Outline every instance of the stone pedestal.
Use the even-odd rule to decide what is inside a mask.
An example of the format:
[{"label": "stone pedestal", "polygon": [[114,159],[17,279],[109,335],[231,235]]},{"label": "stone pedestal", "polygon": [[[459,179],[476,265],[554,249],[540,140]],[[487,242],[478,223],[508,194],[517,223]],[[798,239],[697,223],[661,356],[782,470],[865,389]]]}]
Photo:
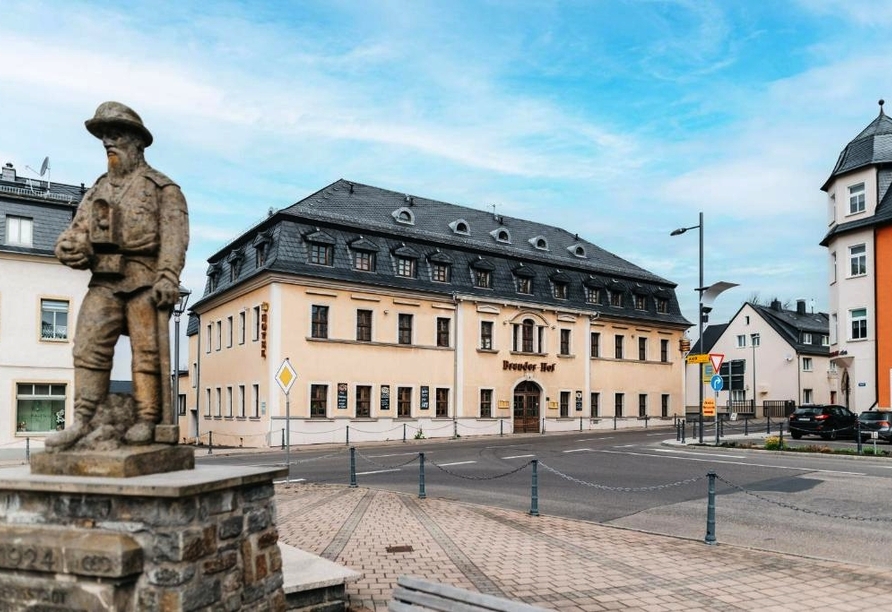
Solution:
[{"label": "stone pedestal", "polygon": [[118,477],[130,477],[182,470],[194,469],[194,451],[191,447],[175,445],[159,444],[140,447],[128,447],[112,450],[96,450],[50,453],[45,452],[34,454],[31,459],[31,473],[36,474],[57,475]]},{"label": "stone pedestal", "polygon": [[28,466],[0,469],[0,611],[32,609],[46,611],[94,612],[242,610],[246,612],[268,612],[286,609],[282,585],[282,560],[277,541],[273,479],[285,477],[285,468],[207,467],[127,478],[69,476],[32,473]]}]

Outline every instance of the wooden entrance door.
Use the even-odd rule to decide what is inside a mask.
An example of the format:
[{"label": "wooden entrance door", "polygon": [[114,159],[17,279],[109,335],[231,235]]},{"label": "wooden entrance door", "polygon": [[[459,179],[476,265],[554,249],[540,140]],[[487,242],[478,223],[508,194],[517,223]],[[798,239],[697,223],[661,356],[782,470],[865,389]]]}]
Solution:
[{"label": "wooden entrance door", "polygon": [[540,432],[539,410],[541,392],[541,388],[535,383],[530,381],[525,381],[517,386],[514,391],[514,433],[536,433]]}]

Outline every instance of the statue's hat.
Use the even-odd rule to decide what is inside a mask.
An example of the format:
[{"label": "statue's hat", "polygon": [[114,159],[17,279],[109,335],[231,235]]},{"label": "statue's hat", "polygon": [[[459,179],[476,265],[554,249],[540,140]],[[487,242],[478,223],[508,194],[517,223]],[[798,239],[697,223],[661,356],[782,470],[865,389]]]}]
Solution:
[{"label": "statue's hat", "polygon": [[102,132],[105,127],[113,125],[136,132],[144,139],[146,148],[153,143],[153,136],[144,125],[140,116],[132,109],[121,103],[113,101],[108,101],[99,105],[93,118],[86,121],[85,126],[90,133],[98,138],[102,138]]}]

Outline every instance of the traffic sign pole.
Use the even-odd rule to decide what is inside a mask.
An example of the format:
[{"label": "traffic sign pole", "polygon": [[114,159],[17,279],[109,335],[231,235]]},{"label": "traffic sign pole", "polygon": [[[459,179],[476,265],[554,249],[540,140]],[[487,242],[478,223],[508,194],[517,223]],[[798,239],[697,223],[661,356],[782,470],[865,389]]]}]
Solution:
[{"label": "traffic sign pole", "polygon": [[276,381],[285,394],[286,402],[286,424],[284,440],[286,451],[286,466],[287,470],[286,477],[286,483],[290,482],[290,390],[297,377],[297,374],[287,357],[281,365],[277,372],[275,377]]}]

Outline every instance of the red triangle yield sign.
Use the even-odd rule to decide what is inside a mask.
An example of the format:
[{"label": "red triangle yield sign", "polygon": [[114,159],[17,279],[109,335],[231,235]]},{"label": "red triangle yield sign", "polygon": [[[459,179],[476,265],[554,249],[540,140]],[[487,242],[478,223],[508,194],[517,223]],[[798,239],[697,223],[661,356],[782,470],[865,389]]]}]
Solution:
[{"label": "red triangle yield sign", "polygon": [[720,374],[720,369],[724,359],[725,354],[716,354],[710,353],[709,355],[710,361],[713,367],[714,374]]}]

